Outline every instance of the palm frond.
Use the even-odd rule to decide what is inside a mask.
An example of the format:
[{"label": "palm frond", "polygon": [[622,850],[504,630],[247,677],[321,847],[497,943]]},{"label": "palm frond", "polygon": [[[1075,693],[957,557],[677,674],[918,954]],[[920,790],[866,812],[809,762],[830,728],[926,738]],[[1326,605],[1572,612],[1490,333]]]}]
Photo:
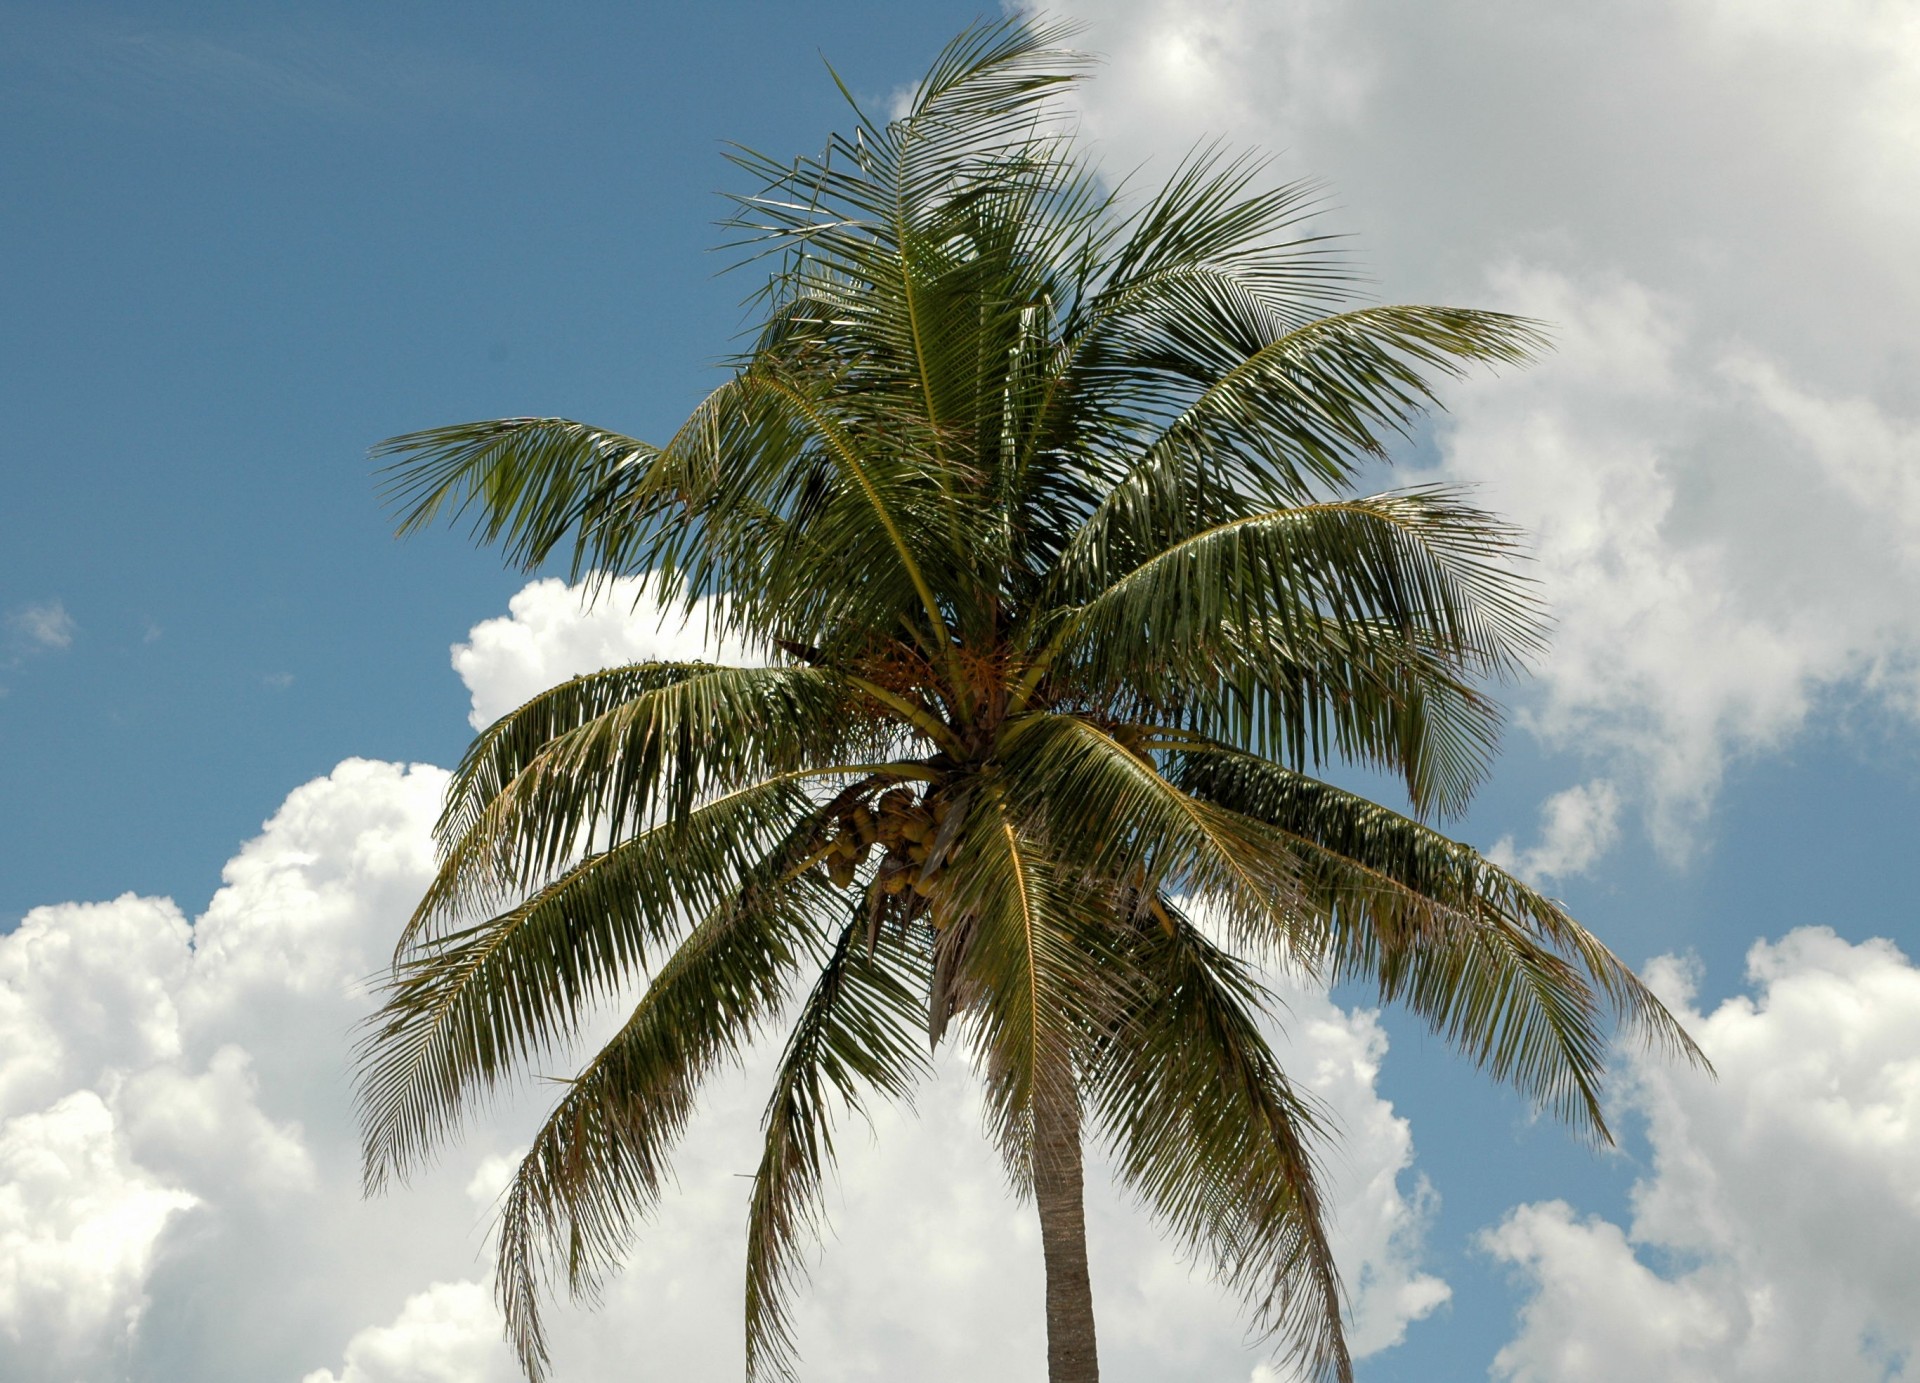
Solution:
[{"label": "palm frond", "polygon": [[1107,324],[1166,316],[1175,303],[1164,295],[1198,271],[1227,276],[1253,293],[1281,319],[1299,325],[1338,301],[1355,275],[1336,248],[1337,236],[1305,228],[1322,194],[1311,180],[1266,186],[1261,180],[1269,164],[1265,158],[1213,142],[1196,147],[1130,219],[1126,232],[1101,263],[1098,290],[1088,297],[1082,317],[1069,322],[1065,333],[1070,339],[1099,338]]},{"label": "palm frond", "polygon": [[778,774],[851,772],[863,758],[884,757],[912,732],[861,708],[865,698],[830,670],[802,667],[738,668],[704,664],[645,664],[587,675],[536,698],[483,733],[468,752],[452,782],[436,835],[442,864],[402,937],[402,950],[453,918],[543,884],[595,841],[619,841],[633,831],[683,818],[702,795],[727,792]]},{"label": "palm frond", "polygon": [[834,1158],[833,1121],[836,1110],[861,1112],[865,1092],[903,1100],[927,1069],[914,1036],[920,1027],[927,960],[924,949],[911,945],[857,946],[854,938],[866,928],[865,918],[855,917],[842,930],[790,1033],[766,1110],[763,1156],[755,1175],[749,1209],[746,1290],[747,1377],[791,1376],[794,1344],[787,1296],[805,1272],[804,1253],[822,1221],[821,1190]]},{"label": "palm frond", "polygon": [[660,453],[644,442],[562,418],[508,418],[441,427],[388,438],[373,449],[374,458],[400,457],[383,468],[383,498],[400,512],[399,534],[414,533],[446,515],[456,521],[471,512],[475,540],[504,548],[509,562],[527,571],[536,568],[573,532],[572,575],[615,572],[620,566],[613,558],[627,546],[631,513],[622,499]]},{"label": "palm frond", "polygon": [[1135,565],[1114,571],[1109,549],[1085,549],[1075,585],[1094,592],[1069,621],[1070,638],[1090,649],[1110,639],[1126,639],[1126,651],[1115,659],[1138,661],[1140,634],[1127,635],[1136,624],[1151,619],[1154,637],[1213,637],[1222,624],[1292,635],[1296,621],[1319,614],[1338,622],[1373,619],[1421,635],[1477,673],[1510,673],[1540,644],[1538,599],[1510,566],[1519,535],[1512,527],[1463,502],[1455,490],[1434,486],[1269,510],[1224,519],[1194,533],[1169,534]]},{"label": "palm frond", "polygon": [[1150,883],[1158,889],[1198,897],[1237,917],[1253,912],[1243,925],[1271,933],[1285,929],[1297,910],[1293,900],[1296,866],[1291,856],[1271,849],[1271,833],[1240,815],[1190,795],[1162,776],[1149,754],[1126,745],[1110,731],[1078,716],[1034,713],[1014,725],[1005,754],[1008,798],[1025,820],[1035,823],[1076,886],[1111,896],[1116,884]]},{"label": "palm frond", "polygon": [[733,162],[763,183],[762,192],[740,198],[734,224],[741,246],[765,253],[802,245],[811,257],[858,262],[877,238],[895,248],[903,214],[938,206],[1031,155],[1038,135],[1060,126],[1060,107],[1054,99],[1083,75],[1089,60],[1060,46],[1076,31],[1072,24],[1012,18],[971,27],[949,43],[908,99],[906,112],[898,121],[878,122],[854,104],[858,127],[852,135],[835,135],[825,155],[788,163],[736,146]]},{"label": "palm frond", "polygon": [[937,904],[949,921],[936,932],[933,1013],[936,1037],[953,1015],[961,1018],[984,1083],[988,1128],[1015,1187],[1030,1187],[1034,1110],[1037,1102],[1078,1100],[1069,1084],[1079,1037],[1111,1012],[1118,972],[1102,964],[1107,944],[1098,894],[1078,893],[1044,849],[1003,782],[994,781],[977,791],[946,859]]},{"label": "palm frond", "polygon": [[1518,364],[1530,360],[1546,343],[1539,322],[1480,310],[1401,305],[1364,307],[1301,323],[1279,317],[1248,289],[1194,281],[1162,319],[1143,322],[1124,349],[1112,348],[1101,365],[1128,378],[1142,371],[1185,384],[1188,401],[1143,451],[1174,443],[1221,455],[1232,451],[1256,459],[1264,469],[1247,467],[1248,477],[1277,502],[1289,502],[1315,481],[1349,484],[1363,460],[1385,458],[1392,443],[1405,437],[1413,420],[1437,404],[1427,372],[1458,378],[1471,363]]},{"label": "palm frond", "polygon": [[489,1093],[522,1062],[571,1036],[592,1004],[611,997],[680,931],[743,886],[815,811],[816,805],[793,778],[774,778],[717,799],[580,862],[552,883],[488,922],[432,939],[397,962],[380,1008],[367,1020],[358,1085],[368,1186],[407,1170],[454,1128],[477,1094]]},{"label": "palm frond", "polygon": [[[899,410],[881,408],[874,424],[875,399],[860,401],[835,387],[847,365],[812,352],[767,353],[713,392],[668,445],[651,475],[649,501],[658,517],[630,557],[652,571],[654,583],[676,600],[730,592],[727,632],[758,642],[792,638],[830,651],[845,645],[848,631],[892,627],[902,616],[919,623],[921,640],[933,640],[938,608],[929,603],[930,592],[950,583],[952,520],[935,499],[941,484],[931,453],[900,425]],[[883,450],[871,444],[880,435],[895,443]]]},{"label": "palm frond", "polygon": [[[1038,664],[1049,678],[1096,702],[1131,696],[1142,710],[1302,765],[1324,760],[1330,751],[1399,771],[1420,807],[1460,807],[1485,768],[1498,733],[1498,711],[1473,686],[1478,679],[1508,675],[1538,647],[1540,618],[1533,591],[1510,567],[1514,532],[1442,489],[1426,489],[1266,511],[1221,522],[1172,542],[1105,583],[1058,625]],[[1087,552],[1087,585],[1104,578],[1105,555]]]},{"label": "palm frond", "polygon": [[1270,952],[1283,962],[1317,968],[1329,979],[1356,978],[1376,983],[1384,1000],[1403,1002],[1490,1074],[1512,1083],[1542,1107],[1602,1141],[1611,1141],[1599,1098],[1606,1070],[1605,1010],[1668,1051],[1704,1065],[1704,1057],[1669,1012],[1628,967],[1553,902],[1466,846],[1372,802],[1274,764],[1223,747],[1176,754],[1168,775],[1188,793],[1273,828],[1276,848],[1292,851],[1301,866],[1301,896],[1324,926],[1321,945],[1301,951],[1298,928],[1270,940]]},{"label": "palm frond", "polygon": [[1169,899],[1155,908],[1164,923],[1141,926],[1129,957],[1141,997],[1092,1055],[1086,1084],[1121,1177],[1188,1251],[1204,1256],[1216,1278],[1245,1299],[1261,1332],[1287,1341],[1293,1362],[1306,1377],[1352,1380],[1351,1363],[1341,1324],[1342,1292],[1327,1232],[1314,1146],[1327,1137],[1327,1122],[1312,1100],[1292,1087],[1259,1029],[1267,995],[1244,967],[1201,935]]},{"label": "palm frond", "polygon": [[669,1156],[692,1115],[702,1083],[721,1063],[741,1057],[757,1029],[777,1015],[792,977],[808,955],[819,955],[821,925],[834,907],[831,891],[812,875],[789,880],[771,868],[762,871],[701,921],[660,968],[625,1024],[575,1078],[533,1139],[505,1195],[498,1229],[496,1287],[510,1338],[530,1379],[541,1379],[547,1360],[539,1303],[558,1265],[572,1293],[591,1297],[602,1274],[616,1264],[635,1224],[653,1209],[670,1177]]}]

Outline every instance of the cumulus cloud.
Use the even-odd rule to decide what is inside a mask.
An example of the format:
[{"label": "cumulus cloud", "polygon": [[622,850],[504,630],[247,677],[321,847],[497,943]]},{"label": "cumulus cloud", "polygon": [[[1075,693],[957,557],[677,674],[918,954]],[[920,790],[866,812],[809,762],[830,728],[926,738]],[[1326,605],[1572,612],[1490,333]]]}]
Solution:
[{"label": "cumulus cloud", "polygon": [[453,667],[471,692],[470,725],[481,729],[543,690],[582,673],[645,659],[706,659],[736,661],[747,655],[736,645],[717,645],[707,638],[704,603],[692,619],[664,612],[639,579],[623,578],[597,588],[550,578],[530,583],[509,600],[509,615],[481,622],[452,651]]},{"label": "cumulus cloud", "polygon": [[[513,1376],[487,1283],[487,1228],[499,1192],[552,1091],[536,1080],[476,1116],[440,1167],[371,1203],[361,1199],[350,1087],[350,1044],[394,935],[432,871],[430,831],[447,778],[438,768],[351,760],[296,790],[224,867],[222,887],[193,919],[167,900],[137,897],[36,908],[0,940],[0,1375],[27,1383],[83,1383],[116,1378],[305,1379],[309,1383],[501,1383]],[[833,1225],[796,1319],[804,1352],[848,1379],[974,1374],[1039,1379],[1044,1355],[1039,1247],[1030,1209],[1011,1199],[981,1126],[978,1090],[951,1051],[915,1110],[883,1107],[841,1129],[842,1173],[829,1201]],[[745,1201],[774,1044],[716,1082],[678,1160],[679,1188],[641,1235],[599,1312],[555,1312],[556,1363],[563,1377],[627,1372],[638,1357],[663,1378],[737,1378]],[[1342,1010],[1321,993],[1286,988],[1276,1038],[1296,1078],[1326,1102],[1345,1134],[1329,1154],[1340,1257],[1354,1297],[1354,1343],[1364,1353],[1389,1347],[1447,1298],[1447,1287],[1420,1265],[1433,1194],[1413,1170],[1411,1131],[1376,1088],[1387,1039],[1372,1013]],[[1108,1371],[1120,1380],[1191,1370],[1244,1377],[1260,1359],[1230,1301],[1181,1261],[1096,1170],[1089,1207]],[[505,708],[541,679],[642,657],[704,652],[690,634],[660,634],[658,616],[588,607],[559,583],[535,583],[502,619],[475,629],[462,670],[480,708]]]},{"label": "cumulus cloud", "polygon": [[[1447,471],[1478,486],[1537,538],[1536,573],[1557,619],[1554,648],[1519,718],[1545,744],[1603,763],[1651,804],[1656,840],[1682,854],[1731,757],[1775,747],[1804,723],[1822,695],[1843,685],[1908,689],[1920,647],[1909,533],[1883,476],[1897,470],[1902,434],[1866,408],[1875,425],[1786,383],[1782,366],[1701,342],[1681,324],[1682,308],[1626,280],[1580,281],[1550,271],[1507,268],[1493,277],[1508,305],[1563,325],[1556,354],[1526,374],[1466,391],[1443,431]],[[1836,431],[1835,411],[1878,445],[1877,451],[1807,444]]]},{"label": "cumulus cloud", "polygon": [[168,900],[142,900],[128,894],[110,903],[64,905],[34,909],[0,943],[0,1039],[6,1060],[0,1066],[0,1116],[39,1108],[81,1086],[103,1067],[144,1066],[177,1058],[181,1049],[176,995],[187,968],[190,933],[185,919]]},{"label": "cumulus cloud", "polygon": [[292,1374],[307,1330],[333,1343],[340,1323],[326,1316],[361,1309],[352,1261],[325,1242],[357,1219],[371,1282],[421,1266],[402,1244],[373,1250],[375,1225],[357,1203],[346,1073],[351,1023],[368,1005],[367,983],[432,862],[427,833],[446,779],[441,770],[352,761],[297,791],[226,867],[224,886],[191,924],[169,900],[133,897],[33,909],[0,943],[0,1254],[14,1275],[0,1294],[0,1374],[25,1380],[174,1376],[234,1378]]},{"label": "cumulus cloud", "polygon": [[1691,976],[1670,960],[1655,966],[1655,979],[1718,1068],[1718,1081],[1650,1059],[1634,1063],[1624,1100],[1646,1120],[1652,1165],[1634,1187],[1629,1225],[1581,1217],[1561,1201],[1519,1206],[1482,1239],[1529,1291],[1516,1335],[1496,1356],[1495,1375],[1516,1383],[1691,1383],[1698,1379],[1879,1381],[1897,1375],[1920,1341],[1920,1277],[1913,1272],[1913,1244],[1920,1240],[1920,971],[1888,941],[1848,944],[1826,928],[1810,927],[1753,948],[1747,962],[1752,995],[1735,997],[1706,1014],[1693,1012]]},{"label": "cumulus cloud", "polygon": [[1541,804],[1541,834],[1538,843],[1523,852],[1516,850],[1512,836],[1502,838],[1487,852],[1490,859],[1530,879],[1559,879],[1585,873],[1610,849],[1618,835],[1619,793],[1611,780],[1598,779],[1556,793]]},{"label": "cumulus cloud", "polygon": [[99,1095],[86,1090],[70,1093],[43,1109],[0,1123],[0,1327],[12,1349],[44,1378],[110,1369],[122,1362],[146,1304],[145,1281],[161,1231],[174,1214],[195,1204],[194,1196],[164,1184],[134,1162],[112,1111]]},{"label": "cumulus cloud", "polygon": [[1920,44],[1910,9],[1861,0],[1647,1],[1624,13],[1567,4],[1289,0],[1063,0],[1111,63],[1086,96],[1085,123],[1113,168],[1166,167],[1199,137],[1220,136],[1280,153],[1279,176],[1322,176],[1331,186],[1329,225],[1356,232],[1355,250],[1387,300],[1464,302],[1530,313],[1553,324],[1558,351],[1533,370],[1448,387],[1451,416],[1436,432],[1441,470],[1537,534],[1538,574],[1559,619],[1556,646],[1522,703],[1522,725],[1615,786],[1671,855],[1685,854],[1730,762],[1781,745],[1833,696],[1864,694],[1911,715],[1920,653],[1919,519],[1913,478],[1920,396],[1910,324],[1920,306]]},{"label": "cumulus cloud", "polygon": [[436,1283],[409,1298],[392,1324],[363,1329],[347,1344],[343,1371],[317,1370],[307,1375],[302,1383],[510,1383],[519,1376],[501,1335],[499,1318],[486,1287],[475,1281]]}]

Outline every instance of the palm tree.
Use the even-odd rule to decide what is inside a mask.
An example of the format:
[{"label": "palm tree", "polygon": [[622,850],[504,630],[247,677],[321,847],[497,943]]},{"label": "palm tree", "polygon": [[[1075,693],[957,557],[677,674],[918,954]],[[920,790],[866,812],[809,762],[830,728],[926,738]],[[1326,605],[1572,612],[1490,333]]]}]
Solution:
[{"label": "palm tree", "polygon": [[[478,736],[455,774],[437,831],[442,866],[403,934],[362,1058],[365,1159],[370,1187],[415,1167],[491,1089],[573,1037],[595,1006],[628,993],[631,1015],[567,1085],[503,1198],[498,1295],[528,1374],[545,1366],[538,1302],[554,1275],[590,1293],[653,1204],[705,1078],[771,1029],[785,1029],[747,1218],[747,1372],[791,1370],[790,1293],[812,1242],[838,1114],[911,1091],[949,1031],[963,1040],[986,1091],[990,1137],[1042,1227],[1050,1379],[1098,1377],[1082,1205],[1082,1144],[1097,1137],[1126,1185],[1314,1376],[1351,1377],[1314,1156],[1321,1125],[1262,1037],[1262,966],[1368,982],[1421,1015],[1473,1060],[1596,1138],[1610,1017],[1693,1055],[1688,1038],[1627,968],[1555,904],[1428,823],[1463,807],[1493,754],[1499,715],[1486,690],[1537,646],[1540,612],[1510,561],[1516,534],[1439,487],[1357,495],[1356,480],[1432,401],[1427,375],[1528,358],[1537,327],[1494,312],[1342,303],[1349,281],[1324,238],[1303,230],[1310,189],[1262,187],[1257,162],[1203,149],[1143,199],[1107,188],[1076,152],[1059,98],[1084,69],[1055,26],[1012,20],[966,32],[945,50],[895,121],[864,116],[819,159],[735,158],[761,185],[731,221],[749,258],[772,256],[753,344],[673,439],[658,447],[560,418],[514,418],[414,433],[383,444],[405,533],[453,513],[527,569],[567,549],[576,575],[644,574],[657,598],[764,652],[759,666],[648,662],[579,677],[538,696]],[[1394,774],[1409,798],[1401,813],[1312,776],[1339,763]]]}]

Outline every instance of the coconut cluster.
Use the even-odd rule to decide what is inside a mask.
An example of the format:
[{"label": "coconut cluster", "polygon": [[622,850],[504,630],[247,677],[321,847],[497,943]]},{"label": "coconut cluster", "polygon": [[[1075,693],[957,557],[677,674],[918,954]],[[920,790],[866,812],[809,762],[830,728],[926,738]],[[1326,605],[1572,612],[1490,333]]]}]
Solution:
[{"label": "coconut cluster", "polygon": [[871,803],[861,803],[840,815],[820,860],[834,885],[852,888],[860,872],[877,851],[880,859],[868,885],[871,912],[877,916],[891,899],[900,899],[904,920],[931,906],[935,927],[945,926],[946,918],[936,896],[939,864],[952,849],[957,832],[947,829],[953,806],[947,798],[930,792],[924,797],[907,788],[894,788]]}]

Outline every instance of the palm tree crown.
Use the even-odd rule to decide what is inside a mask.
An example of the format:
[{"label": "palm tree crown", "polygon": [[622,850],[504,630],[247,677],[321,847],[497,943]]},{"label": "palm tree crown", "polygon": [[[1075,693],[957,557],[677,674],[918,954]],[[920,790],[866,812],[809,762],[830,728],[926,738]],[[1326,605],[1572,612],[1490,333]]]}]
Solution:
[{"label": "palm tree crown", "polygon": [[[1080,1199],[1082,1133],[1104,1142],[1123,1181],[1315,1375],[1350,1376],[1313,1158],[1318,1122],[1262,1038],[1260,966],[1368,981],[1422,1015],[1473,1060],[1596,1137],[1610,1013],[1691,1054],[1689,1041],[1635,977],[1557,905],[1426,823],[1463,807],[1493,754],[1499,715],[1486,690],[1538,646],[1540,612],[1510,563],[1515,533],[1441,487],[1357,495],[1356,480],[1431,402],[1428,375],[1526,359],[1540,339],[1534,323],[1482,310],[1343,305],[1348,280],[1325,240],[1302,229],[1309,190],[1262,187],[1257,163],[1203,150],[1141,200],[1106,187],[1075,151],[1059,98],[1084,67],[1048,25],[1007,21],[950,44],[894,121],[859,120],[817,160],[735,159],[762,184],[731,221],[749,257],[770,256],[760,329],[723,384],[660,447],[558,418],[517,418],[418,432],[385,443],[405,532],[453,512],[529,568],[568,550],[576,574],[642,574],[669,608],[704,609],[715,633],[763,650],[762,666],[650,662],[582,676],[537,697],[478,736],[456,773],[438,830],[442,867],[404,933],[365,1049],[362,1088],[369,1184],[414,1167],[490,1088],[569,1039],[596,1004],[629,993],[630,1017],[569,1083],[510,1184],[499,1234],[499,1296],[529,1373],[544,1366],[538,1300],[553,1271],[588,1292],[658,1197],[704,1078],[774,1027],[785,1030],[746,1227],[748,1373],[793,1363],[788,1297],[812,1239],[839,1113],[911,1090],[949,1030],[964,1041],[986,1088],[991,1138],[1042,1216],[1052,1377],[1096,1376]],[[1393,774],[1412,805],[1401,814],[1312,776],[1341,762]]]}]

